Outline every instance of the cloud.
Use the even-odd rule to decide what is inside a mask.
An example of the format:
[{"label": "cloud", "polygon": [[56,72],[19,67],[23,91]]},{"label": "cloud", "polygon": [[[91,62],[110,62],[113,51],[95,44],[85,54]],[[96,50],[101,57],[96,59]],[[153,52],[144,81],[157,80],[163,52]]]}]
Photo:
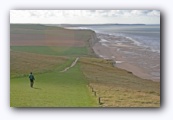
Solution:
[{"label": "cloud", "polygon": [[29,13],[31,17],[40,17],[41,16],[40,11],[32,10],[33,11],[28,11],[28,13]]},{"label": "cloud", "polygon": [[149,16],[153,16],[160,17],[160,11],[156,10],[154,10],[148,13]]},{"label": "cloud", "polygon": [[146,19],[152,19],[153,17],[159,20],[158,18],[160,17],[160,11],[156,10],[11,10],[10,13],[10,22],[19,22],[17,21],[23,22],[27,21],[28,22],[32,22],[36,21],[38,23],[39,21],[43,23],[44,22],[49,23],[53,21],[55,23],[60,23],[64,22],[71,23],[72,21],[76,23],[91,23],[93,22],[104,23],[104,21],[108,23],[111,22],[116,22],[118,23],[124,21],[124,22],[127,21],[127,24],[130,19],[131,19],[135,22],[134,17],[136,20],[140,18]]},{"label": "cloud", "polygon": [[155,16],[159,17],[160,15],[160,11],[154,10],[95,10],[97,11],[92,11],[92,14],[96,14],[96,16],[111,17],[122,17],[137,16]]},{"label": "cloud", "polygon": [[17,11],[12,11],[12,13],[11,14],[19,16],[20,14],[23,17],[33,17],[40,18],[57,17],[76,17],[74,16],[82,17],[80,16],[87,17],[120,17],[137,16],[160,16],[160,11],[154,10],[15,10]]},{"label": "cloud", "polygon": [[159,17],[160,15],[160,11],[152,10],[132,10],[130,14],[132,16],[155,16]]}]

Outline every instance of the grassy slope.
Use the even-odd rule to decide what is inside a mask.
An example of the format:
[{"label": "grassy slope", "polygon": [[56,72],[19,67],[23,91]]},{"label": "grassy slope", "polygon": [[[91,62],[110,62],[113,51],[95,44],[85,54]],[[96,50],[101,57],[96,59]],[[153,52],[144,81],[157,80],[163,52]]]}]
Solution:
[{"label": "grassy slope", "polygon": [[57,71],[52,72],[48,73],[35,75],[36,79],[35,84],[35,88],[33,89],[32,90],[29,86],[29,81],[27,77],[17,78],[11,79],[10,94],[10,106],[15,107],[92,107],[97,106],[96,100],[94,98],[88,90],[86,84],[87,81],[85,79],[79,68],[79,64],[77,64],[74,68],[64,73]]},{"label": "grassy slope", "polygon": [[81,57],[80,62],[82,69],[90,84],[96,92],[99,98],[100,96],[101,98],[102,106],[107,107],[159,107],[160,105],[160,83],[158,82],[154,82],[150,80],[144,80],[140,78],[135,76],[127,71],[112,67],[111,62],[106,61],[101,59],[91,58],[82,58]]},{"label": "grassy slope", "polygon": [[[19,42],[20,46],[11,46],[10,63],[10,105],[13,107],[80,107],[89,107],[98,105],[95,99],[89,91],[87,87],[87,82],[85,78],[80,69],[78,64],[66,72],[62,73],[60,71],[71,64],[74,59],[74,56],[88,55],[89,51],[88,44],[82,47],[71,44],[71,46],[64,44],[65,46],[60,47],[52,46],[36,46],[21,46],[20,42],[25,42],[25,37],[29,42],[34,45],[36,38],[41,39],[49,39],[50,36],[52,39],[58,35],[60,39],[62,38],[67,41],[72,39],[75,40],[81,40],[87,42],[90,36],[90,31],[86,32],[82,31],[75,31],[65,30],[61,28],[55,27],[47,27],[40,25],[11,25],[11,33],[9,34],[17,35],[16,38],[11,37],[12,42],[16,41],[17,45]],[[35,89],[30,89],[29,84],[28,75],[31,70],[35,74],[36,80],[35,85]],[[25,36],[26,37],[21,36],[21,34]],[[36,36],[40,34],[42,36]]]},{"label": "grassy slope", "polygon": [[74,60],[67,57],[53,56],[46,55],[34,54],[25,52],[21,52],[11,51],[10,54],[10,76],[11,78],[18,77],[24,77],[28,76],[28,75],[31,71],[37,74],[38,73],[43,73],[52,71],[56,69],[61,69],[69,65],[69,64]]},{"label": "grassy slope", "polygon": [[[71,69],[66,73],[60,73],[57,71],[62,70],[67,66],[74,60],[73,56],[93,55],[92,51],[89,47],[88,40],[91,32],[89,32],[83,36],[86,31],[70,31],[66,38],[74,38],[78,40],[84,40],[86,43],[87,52],[85,48],[83,51],[78,45],[78,48],[72,46],[65,48],[48,47],[44,46],[36,47],[31,46],[27,47],[21,46],[11,47],[12,50],[14,50],[11,54],[10,69],[11,67],[10,93],[10,97],[11,106],[20,107],[24,106],[27,107],[36,106],[42,107],[71,106],[75,107],[80,106],[97,106],[96,100],[91,95],[86,86],[86,79],[88,80],[89,84],[93,87],[97,94],[97,97],[101,97],[102,106],[109,107],[156,107],[160,106],[160,83],[150,81],[141,79],[127,72],[127,71],[112,67],[111,62],[96,58],[84,58],[80,59],[80,64]],[[27,31],[29,29],[23,30],[27,27],[23,26],[23,28],[11,29],[11,33],[17,34],[29,32],[31,34],[45,34],[45,30],[45,27],[41,26],[34,25],[34,26],[26,26],[31,30]],[[36,89],[29,89],[29,82],[26,76],[31,70],[35,70],[36,76],[36,81],[35,85]],[[56,31],[53,32],[49,29],[46,33],[50,35],[50,36],[55,35]],[[58,33],[57,37],[58,36],[65,37],[65,34]],[[16,51],[20,51],[31,52],[31,53],[13,52]],[[59,55],[63,55],[67,57],[60,57]],[[48,56],[50,55],[57,55],[59,56]],[[38,54],[31,54],[33,52]],[[52,29],[58,29],[53,27]],[[37,74],[39,73],[45,73],[43,74]],[[74,54],[71,56],[72,52]],[[83,73],[85,76],[84,78]]]},{"label": "grassy slope", "polygon": [[11,49],[15,51],[20,51],[32,53],[43,54],[49,55],[64,56],[84,56],[89,55],[89,51],[88,51],[87,47],[64,47],[48,46],[11,46]]},{"label": "grassy slope", "polygon": [[[97,102],[93,96],[92,96],[87,87],[87,82],[80,69],[79,64],[76,65],[73,69],[69,69],[67,72],[61,73],[60,71],[64,69],[65,67],[70,66],[74,59],[74,58],[54,56],[35,54],[23,52],[19,52],[11,51],[10,72],[11,77],[10,82],[10,106],[13,107],[80,107],[86,107],[97,106]],[[31,89],[28,77],[29,71],[33,71],[34,74],[36,79],[34,87],[34,89]]]}]

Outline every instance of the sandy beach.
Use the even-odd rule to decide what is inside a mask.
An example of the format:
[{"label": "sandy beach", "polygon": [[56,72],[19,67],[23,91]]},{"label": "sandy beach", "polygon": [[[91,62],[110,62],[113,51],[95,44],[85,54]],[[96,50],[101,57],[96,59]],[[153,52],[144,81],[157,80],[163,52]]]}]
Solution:
[{"label": "sandy beach", "polygon": [[153,52],[148,48],[143,48],[136,44],[140,44],[138,43],[134,43],[134,41],[130,40],[129,39],[124,37],[114,36],[103,34],[97,34],[97,36],[100,40],[100,41],[96,43],[93,47],[94,52],[100,57],[106,59],[110,59],[114,61],[116,63],[115,66],[126,70],[131,72],[135,75],[144,79],[147,79],[159,82],[160,80],[160,53]]}]

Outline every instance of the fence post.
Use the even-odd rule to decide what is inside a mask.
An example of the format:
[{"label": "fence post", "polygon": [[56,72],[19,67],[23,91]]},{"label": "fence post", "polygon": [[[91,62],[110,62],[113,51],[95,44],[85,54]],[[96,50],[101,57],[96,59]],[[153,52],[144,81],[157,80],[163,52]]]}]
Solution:
[{"label": "fence post", "polygon": [[96,92],[94,91],[93,91],[95,96],[96,96]]},{"label": "fence post", "polygon": [[101,97],[98,97],[99,104],[101,105]]},{"label": "fence post", "polygon": [[93,88],[91,86],[92,92],[94,92]]}]

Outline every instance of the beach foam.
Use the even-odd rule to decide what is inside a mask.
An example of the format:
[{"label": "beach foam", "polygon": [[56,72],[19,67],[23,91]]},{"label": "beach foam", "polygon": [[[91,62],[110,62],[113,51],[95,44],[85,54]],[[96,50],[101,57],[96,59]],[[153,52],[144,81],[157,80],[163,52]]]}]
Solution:
[{"label": "beach foam", "polygon": [[109,44],[109,41],[104,39],[101,39],[99,42],[103,43],[108,42]]},{"label": "beach foam", "polygon": [[123,61],[115,61],[116,64],[119,64],[125,62]]},{"label": "beach foam", "polygon": [[128,39],[132,41],[133,43],[134,44],[138,46],[142,46],[141,43],[130,37],[126,37],[126,39]]},{"label": "beach foam", "polygon": [[[101,45],[99,49],[97,49],[100,57],[104,59],[111,59],[115,60],[116,57],[116,61],[115,62],[116,64],[124,69],[130,70],[132,69],[131,66],[135,72],[135,76],[136,75],[145,79],[150,79],[156,81],[160,81],[160,79],[158,79],[160,74],[160,54],[152,51],[152,49],[146,46],[144,46],[138,42],[130,38],[126,37],[115,36],[104,34],[99,34],[98,37],[104,41],[102,42],[98,42],[102,44]],[[105,42],[104,40],[108,41],[110,42]],[[126,67],[124,66],[129,65]],[[139,68],[139,72],[138,70]],[[154,71],[154,75],[153,73]]]},{"label": "beach foam", "polygon": [[101,44],[104,46],[109,47],[109,45],[104,43]]}]

